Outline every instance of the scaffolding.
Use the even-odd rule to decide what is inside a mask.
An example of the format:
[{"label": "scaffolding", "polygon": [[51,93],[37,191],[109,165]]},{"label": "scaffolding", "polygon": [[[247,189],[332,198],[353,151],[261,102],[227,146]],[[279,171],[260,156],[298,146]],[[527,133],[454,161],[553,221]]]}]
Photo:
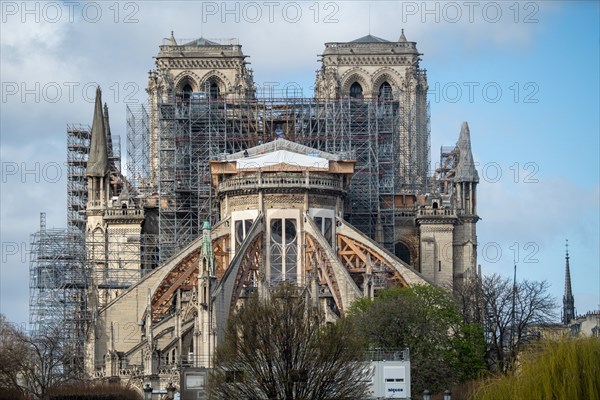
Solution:
[{"label": "scaffolding", "polygon": [[[69,124],[67,127],[67,229],[85,233],[86,217],[87,193],[87,184],[86,169],[89,153],[91,137],[91,129],[89,125],[77,124]],[[108,143],[109,166],[112,177],[121,177],[121,156],[120,137],[113,138],[109,131],[107,131]],[[116,178],[111,182],[114,188],[118,183]]]},{"label": "scaffolding", "polygon": [[86,217],[85,212],[87,201],[87,187],[86,168],[89,151],[91,136],[91,130],[89,126],[77,124],[71,124],[67,126],[67,228],[81,233],[85,232]]},{"label": "scaffolding", "polygon": [[[397,194],[418,194],[427,192],[427,177],[429,166],[429,116],[424,93],[404,93],[394,96],[399,100],[363,99],[320,100],[295,97],[228,100],[224,99],[186,99],[180,94],[172,93],[157,105],[155,115],[147,110],[154,109],[143,104],[127,108],[128,129],[127,133],[129,158],[128,171],[133,186],[152,188],[158,208],[158,251],[161,262],[167,259],[200,234],[202,221],[208,218],[214,225],[219,218],[215,194],[212,187],[208,161],[270,141],[283,138],[320,150],[342,155],[347,159],[356,159],[355,174],[350,185],[345,218],[367,235],[379,241],[392,251],[395,232],[396,206],[393,198]],[[150,177],[149,170],[152,141],[148,120],[154,120],[158,129],[155,145],[158,169],[154,180]]]},{"label": "scaffolding", "polygon": [[[90,289],[97,292],[95,298],[106,299],[116,296],[117,290],[124,289],[136,283],[146,271],[155,267],[157,263],[156,234],[132,235],[104,235],[100,238],[88,235],[86,230],[87,182],[86,170],[92,132],[88,125],[68,124],[67,132],[67,229],[47,229],[45,212],[40,216],[40,230],[31,235],[30,260],[30,330],[33,337],[50,329],[60,334],[58,338],[67,347],[70,357],[63,367],[77,375],[83,372],[83,348],[93,306],[88,303]],[[127,184],[121,172],[120,143],[119,137],[113,138],[108,129],[105,133],[107,137],[111,188],[116,195]],[[139,218],[141,222],[144,215],[141,207],[123,209],[120,204],[107,212],[106,219]],[[98,257],[95,250],[101,243],[103,257]],[[102,259],[105,268],[97,268]],[[94,257],[87,257],[91,250]],[[115,196],[111,201],[119,202]]]},{"label": "scaffolding", "polygon": [[[97,304],[91,304],[89,308],[93,311],[104,306],[119,295],[119,293],[135,284],[156,265],[155,244],[155,235],[142,234],[138,232],[124,232],[118,225],[105,232],[88,234],[85,242],[89,262],[86,276],[89,284],[86,289],[93,294],[92,298],[97,299]],[[109,219],[114,217],[119,218],[126,217],[130,220],[137,218],[141,222],[144,217],[141,209],[108,209],[105,218]],[[116,232],[111,232],[111,229],[115,229]]]},{"label": "scaffolding", "polygon": [[[424,93],[398,93],[392,98],[319,100],[297,97],[226,100],[222,99],[187,99],[174,93],[153,107],[143,104],[127,107],[127,179],[121,172],[120,146],[107,129],[111,187],[114,195],[102,218],[112,221],[107,231],[86,232],[87,178],[85,174],[91,137],[89,125],[69,125],[67,129],[67,229],[47,229],[43,213],[39,231],[31,235],[30,290],[30,321],[33,334],[52,326],[63,326],[61,339],[73,347],[73,369],[83,368],[83,348],[91,313],[114,298],[200,235],[203,220],[210,220],[213,225],[219,220],[217,198],[211,183],[209,161],[281,138],[357,161],[345,205],[345,219],[393,252],[397,219],[403,211],[395,200],[398,195],[427,193],[428,189],[429,145],[429,116]],[[155,121],[157,136],[153,139],[150,127]],[[135,230],[129,223],[137,219],[141,224]],[[152,165],[159,166],[153,176]],[[98,299],[91,305],[87,299]]]},{"label": "scaffolding", "polygon": [[30,330],[33,338],[49,329],[53,332],[60,332],[59,338],[65,346],[69,358],[63,360],[63,367],[78,374],[83,372],[83,348],[89,315],[87,311],[86,295],[87,281],[85,262],[85,239],[83,233],[75,229],[46,229],[46,218],[45,213],[41,213],[39,231],[31,235],[30,274]]},{"label": "scaffolding", "polygon": [[[104,235],[89,235],[77,229],[46,229],[45,213],[41,213],[40,230],[31,235],[30,272],[30,296],[29,305],[30,330],[33,337],[50,329],[65,346],[69,355],[69,365],[63,366],[78,374],[83,372],[83,350],[92,313],[116,297],[122,291],[137,283],[144,275],[157,265],[156,246],[156,235],[146,234]],[[106,218],[121,217],[126,213],[128,218],[143,217],[140,209],[108,209]],[[89,304],[89,298],[96,299]]]},{"label": "scaffolding", "polygon": [[145,198],[150,197],[153,191],[151,187],[150,177],[149,140],[149,135],[136,135],[135,132],[149,132],[147,104],[139,104],[136,108],[131,108],[128,104],[126,109],[127,135],[127,168],[126,173],[129,178],[129,181],[135,193]]}]

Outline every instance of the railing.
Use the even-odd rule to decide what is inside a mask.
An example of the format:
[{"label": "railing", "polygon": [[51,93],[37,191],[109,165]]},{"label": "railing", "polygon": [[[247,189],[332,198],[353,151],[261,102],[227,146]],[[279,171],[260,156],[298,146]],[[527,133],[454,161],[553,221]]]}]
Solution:
[{"label": "railing", "polygon": [[324,189],[340,191],[344,191],[343,183],[340,178],[312,175],[305,176],[292,174],[265,174],[263,175],[254,175],[243,177],[232,178],[220,183],[218,188],[219,192],[247,189],[287,188],[292,187],[311,189]]},{"label": "railing", "polygon": [[378,42],[374,43],[370,42],[369,43],[351,42],[330,42],[325,44],[326,49],[339,48],[391,48],[389,47],[412,49],[416,49],[415,42]]},{"label": "railing", "polygon": [[439,209],[419,209],[418,211],[418,215],[421,216],[450,216],[455,217],[456,215],[456,210],[453,208],[443,208]]},{"label": "railing", "polygon": [[415,217],[416,213],[414,209],[396,209],[395,212],[395,216],[398,217]]},{"label": "railing", "polygon": [[409,352],[409,348],[400,350],[380,349],[370,350],[366,352],[366,359],[370,361],[407,361],[410,359]]},{"label": "railing", "polygon": [[94,377],[92,378],[104,378],[106,375],[106,370],[104,367],[93,372],[92,376]]},{"label": "railing", "polygon": [[116,208],[114,209],[107,209],[106,214],[106,216],[111,217],[119,217],[124,216],[133,217],[131,216],[143,217],[144,214],[142,209]]},{"label": "railing", "polygon": [[131,365],[131,366],[124,368],[119,368],[119,375],[122,376],[138,376],[143,374],[143,369],[141,365]]}]

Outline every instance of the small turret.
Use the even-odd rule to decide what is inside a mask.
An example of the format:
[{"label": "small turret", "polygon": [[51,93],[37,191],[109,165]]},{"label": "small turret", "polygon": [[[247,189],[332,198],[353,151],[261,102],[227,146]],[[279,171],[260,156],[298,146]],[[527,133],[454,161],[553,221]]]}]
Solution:
[{"label": "small turret", "polygon": [[211,235],[211,226],[209,221],[204,221],[202,229],[203,230],[203,234],[201,250],[201,274],[207,273],[211,277],[215,277],[214,262],[214,254],[212,246]]},{"label": "small turret", "polygon": [[404,29],[401,29],[401,34],[399,38],[398,42],[407,42],[407,40],[404,34]]},{"label": "small turret", "polygon": [[174,36],[174,31],[172,31],[170,32],[169,45],[172,46],[177,46],[177,44],[176,40]]}]

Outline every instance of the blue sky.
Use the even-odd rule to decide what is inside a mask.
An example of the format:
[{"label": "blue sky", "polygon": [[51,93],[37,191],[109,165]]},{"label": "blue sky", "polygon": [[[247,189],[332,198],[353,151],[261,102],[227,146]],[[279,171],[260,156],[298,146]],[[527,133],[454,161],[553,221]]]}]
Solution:
[{"label": "blue sky", "polygon": [[125,157],[125,107],[132,102],[144,101],[147,76],[163,38],[173,29],[177,38],[238,38],[254,70],[255,81],[262,87],[266,82],[277,82],[281,87],[292,82],[303,87],[309,96],[324,42],[353,40],[369,33],[390,40],[397,40],[403,27],[408,40],[417,42],[430,84],[432,167],[439,158],[439,147],[456,143],[462,121],[469,121],[474,155],[482,179],[479,188],[478,260],[484,272],[510,275],[516,258],[519,279],[549,280],[551,293],[561,302],[564,284],[564,242],[569,238],[573,289],[578,313],[600,308],[599,79],[600,10],[597,2],[474,2],[471,10],[464,2],[306,2],[278,2],[271,15],[265,2],[255,2],[251,9],[243,3],[202,2],[99,2],[87,7],[57,2],[36,3],[3,2],[0,38],[2,95],[0,125],[2,174],[0,200],[2,263],[0,267],[0,311],[16,324],[28,321],[28,236],[39,227],[39,212],[46,211],[49,228],[66,226],[65,128],[67,123],[91,123],[93,86],[99,83],[110,108],[112,134],[120,134]]}]

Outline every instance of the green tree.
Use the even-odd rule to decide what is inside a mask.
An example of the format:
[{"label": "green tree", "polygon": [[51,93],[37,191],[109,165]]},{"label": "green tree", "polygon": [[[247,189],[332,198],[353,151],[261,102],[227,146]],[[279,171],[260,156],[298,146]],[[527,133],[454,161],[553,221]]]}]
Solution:
[{"label": "green tree", "polygon": [[367,390],[368,370],[364,361],[362,344],[351,326],[344,318],[335,324],[324,324],[323,316],[311,306],[299,290],[289,285],[284,285],[268,299],[252,298],[230,319],[224,341],[217,349],[214,361],[215,367],[209,379],[209,392],[213,399],[300,400],[365,399]]},{"label": "green tree", "polygon": [[600,341],[596,337],[580,339],[565,339],[558,341],[546,341],[538,344],[533,343],[521,353],[518,369],[511,371],[505,375],[501,374],[480,384],[471,398],[475,400],[532,399],[545,400],[571,400],[575,399],[600,400]]},{"label": "green tree", "polygon": [[360,334],[366,341],[367,346],[374,348],[399,349],[408,347],[410,352],[412,393],[421,393],[425,389],[437,391],[449,388],[455,383],[475,378],[484,372],[486,368],[484,358],[485,344],[481,327],[476,324],[465,324],[454,300],[442,289],[431,286],[419,285],[412,288],[394,288],[380,291],[374,301],[362,299],[353,304],[350,313]]}]

